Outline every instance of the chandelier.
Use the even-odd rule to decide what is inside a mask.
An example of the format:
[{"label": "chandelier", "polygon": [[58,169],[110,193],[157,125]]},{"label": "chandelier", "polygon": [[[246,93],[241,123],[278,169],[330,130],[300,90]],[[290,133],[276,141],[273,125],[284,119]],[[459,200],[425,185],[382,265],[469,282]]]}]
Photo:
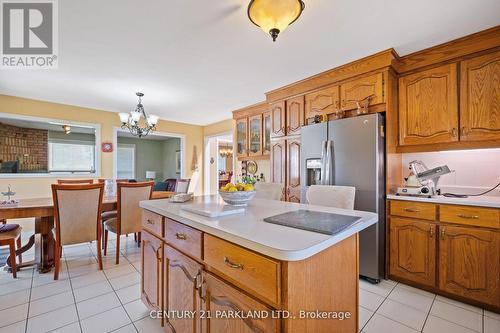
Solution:
[{"label": "chandelier", "polygon": [[261,28],[264,32],[269,33],[275,42],[280,32],[283,32],[286,28],[297,20],[306,6],[302,0],[251,0],[249,4],[247,14],[252,23]]},{"label": "chandelier", "polygon": [[[147,115],[142,104],[142,98],[144,94],[140,92],[135,93],[138,97],[138,103],[134,111],[127,113],[119,113],[120,120],[122,124],[121,127],[123,129],[128,128],[131,134],[140,138],[147,135],[151,132],[156,131],[156,125],[159,119],[159,117],[155,115]],[[141,118],[144,118],[144,125],[145,126],[141,127],[140,122]]]},{"label": "chandelier", "polygon": [[222,147],[224,148],[220,148],[219,153],[221,157],[231,157],[233,153],[233,152],[232,148],[228,147]]}]

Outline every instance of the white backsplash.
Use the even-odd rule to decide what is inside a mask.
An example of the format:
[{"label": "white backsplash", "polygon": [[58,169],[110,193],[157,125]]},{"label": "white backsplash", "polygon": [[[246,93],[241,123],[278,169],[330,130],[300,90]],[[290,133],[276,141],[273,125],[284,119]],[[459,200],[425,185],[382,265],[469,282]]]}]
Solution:
[{"label": "white backsplash", "polygon": [[[477,193],[493,187],[500,182],[500,149],[482,149],[478,150],[444,151],[437,152],[411,153],[402,154],[403,158],[403,164],[406,168],[412,160],[420,160],[424,162],[429,169],[443,165],[448,165],[450,169],[456,171],[452,173],[444,176],[440,179],[439,186],[443,191],[450,192],[469,194]],[[500,197],[500,190],[499,188],[489,193],[488,196],[494,195]],[[409,171],[407,168],[403,173],[405,177],[408,175]]]}]

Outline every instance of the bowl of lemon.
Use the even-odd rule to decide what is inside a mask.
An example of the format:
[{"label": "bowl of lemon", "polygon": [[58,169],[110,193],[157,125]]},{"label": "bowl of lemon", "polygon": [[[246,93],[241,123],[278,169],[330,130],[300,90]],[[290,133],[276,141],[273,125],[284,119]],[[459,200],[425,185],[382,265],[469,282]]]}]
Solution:
[{"label": "bowl of lemon", "polygon": [[238,184],[228,183],[228,184],[220,188],[219,193],[225,203],[234,206],[247,206],[250,201],[252,200],[256,193],[254,188],[252,184],[236,183]]}]

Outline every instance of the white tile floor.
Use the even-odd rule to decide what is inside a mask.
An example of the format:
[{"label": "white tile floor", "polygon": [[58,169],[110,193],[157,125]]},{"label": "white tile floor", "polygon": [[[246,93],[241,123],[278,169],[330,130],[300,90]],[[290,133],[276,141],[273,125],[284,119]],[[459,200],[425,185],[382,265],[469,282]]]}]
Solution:
[{"label": "white tile floor", "polygon": [[[59,281],[53,282],[53,274],[40,274],[32,269],[25,269],[18,273],[18,279],[14,280],[10,274],[0,270],[0,333],[45,332],[162,332],[159,323],[148,317],[149,312],[140,300],[140,251],[131,237],[123,237],[121,249],[121,261],[119,266],[114,265],[115,251],[115,240],[110,241],[108,256],[104,260],[104,271],[98,271],[94,245],[87,244],[65,247],[63,253],[62,269]],[[367,333],[413,333],[417,332],[432,333],[471,333],[475,332],[484,333],[500,332],[500,315],[391,281],[383,281],[377,286],[360,280],[360,331]],[[28,261],[32,252],[24,257]]]}]

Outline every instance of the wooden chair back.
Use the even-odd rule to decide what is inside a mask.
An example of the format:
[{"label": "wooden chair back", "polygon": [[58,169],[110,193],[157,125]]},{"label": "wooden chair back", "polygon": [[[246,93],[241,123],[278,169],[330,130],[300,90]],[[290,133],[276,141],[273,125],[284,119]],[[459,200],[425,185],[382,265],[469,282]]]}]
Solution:
[{"label": "wooden chair back", "polygon": [[104,184],[98,183],[96,184],[52,184],[52,190],[54,205],[54,214],[56,238],[61,246],[66,245],[82,243],[97,240],[101,232],[101,219]]},{"label": "wooden chair back", "polygon": [[58,179],[57,182],[59,184],[93,184],[95,180],[91,179]]},{"label": "wooden chair back", "polygon": [[354,209],[355,194],[356,188],[348,186],[340,186],[318,185],[313,185],[308,188],[306,195],[306,199],[309,204],[316,205],[332,207],[336,208],[349,209],[351,210]]},{"label": "wooden chair back", "polygon": [[280,183],[272,183],[259,182],[255,183],[254,187],[256,191],[255,198],[261,199],[274,200],[281,200],[283,193],[284,186]]},{"label": "wooden chair back", "polygon": [[145,200],[149,200],[151,199],[154,183],[153,181],[149,182],[125,183],[117,183],[117,210],[118,214],[117,233],[118,235],[132,233],[140,232],[142,227],[141,214],[142,216],[142,210],[139,206],[139,202]]}]

